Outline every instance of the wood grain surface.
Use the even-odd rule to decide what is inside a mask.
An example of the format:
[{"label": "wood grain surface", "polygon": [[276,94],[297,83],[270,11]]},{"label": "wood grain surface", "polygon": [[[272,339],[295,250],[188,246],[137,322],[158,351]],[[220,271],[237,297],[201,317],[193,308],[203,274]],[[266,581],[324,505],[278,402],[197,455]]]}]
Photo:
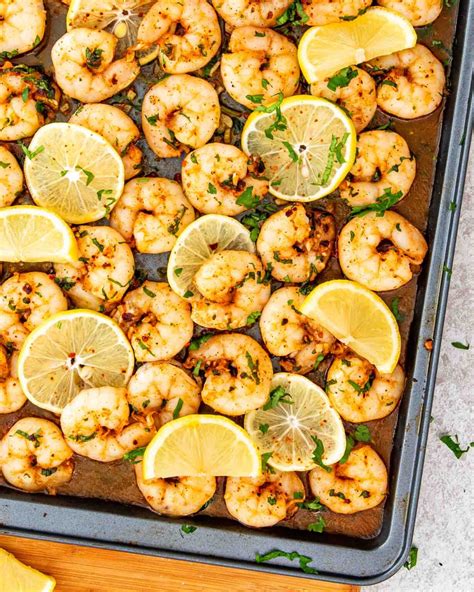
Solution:
[{"label": "wood grain surface", "polygon": [[0,546],[13,554],[21,561],[55,577],[57,582],[56,592],[155,592],[223,592],[229,590],[233,592],[358,592],[358,587],[347,585],[339,585],[322,582],[312,582],[303,579],[242,570],[106,550],[0,535]]}]

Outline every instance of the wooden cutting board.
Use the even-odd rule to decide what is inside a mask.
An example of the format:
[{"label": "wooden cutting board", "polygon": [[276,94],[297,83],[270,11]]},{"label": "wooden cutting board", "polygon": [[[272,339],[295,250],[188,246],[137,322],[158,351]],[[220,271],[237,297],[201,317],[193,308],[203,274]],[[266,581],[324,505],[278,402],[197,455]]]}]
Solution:
[{"label": "wooden cutting board", "polygon": [[0,535],[0,546],[15,555],[19,560],[55,577],[57,581],[56,592],[223,592],[229,590],[233,592],[358,592],[359,588],[355,586],[331,584],[323,582],[313,582],[297,578],[181,561],[86,547]]}]

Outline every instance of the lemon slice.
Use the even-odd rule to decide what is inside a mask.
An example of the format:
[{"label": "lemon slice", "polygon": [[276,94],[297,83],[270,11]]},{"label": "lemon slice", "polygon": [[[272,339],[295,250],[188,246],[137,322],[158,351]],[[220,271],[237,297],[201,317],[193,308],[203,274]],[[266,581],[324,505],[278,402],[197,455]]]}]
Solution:
[{"label": "lemon slice", "polygon": [[300,312],[319,323],[330,332],[340,341],[374,365],[382,373],[392,373],[397,365],[400,354],[401,342],[400,334],[397,322],[390,309],[380,297],[370,290],[355,282],[347,280],[333,280],[318,285],[307,297],[300,308]]},{"label": "lemon slice", "polygon": [[0,208],[0,261],[17,262],[69,262],[77,260],[78,254],[77,242],[70,227],[58,216],[52,212],[39,207],[22,205]]},{"label": "lemon slice", "polygon": [[121,387],[126,386],[134,369],[134,357],[132,347],[118,325],[108,317],[93,311],[78,309],[59,313],[50,317],[28,336],[20,352],[18,368],[19,379],[25,395],[38,407],[60,414],[63,408],[84,388],[108,386]]},{"label": "lemon slice", "polygon": [[280,471],[305,471],[316,467],[313,457],[316,444],[312,437],[318,438],[323,443],[324,449],[321,460],[327,465],[334,464],[343,456],[346,445],[345,430],[339,414],[332,408],[326,393],[309,379],[299,374],[276,373],[272,381],[272,394],[280,392],[284,395],[275,406],[267,409],[263,408],[248,412],[245,416],[244,426],[262,453],[272,452],[267,463]]},{"label": "lemon slice", "polygon": [[245,430],[229,419],[222,416],[212,415],[188,415],[167,423],[161,427],[146,449],[143,460],[143,476],[145,480],[151,479],[184,476],[214,476],[255,477],[261,473],[261,458],[257,448]]},{"label": "lemon slice", "polygon": [[[265,165],[265,175],[269,180],[269,191],[275,196],[285,200],[307,202],[321,198],[335,190],[350,170],[355,159],[356,149],[356,133],[353,123],[343,110],[333,103],[322,98],[304,95],[284,99],[280,104],[281,118],[275,110],[267,112],[254,111],[247,120],[242,133],[242,148],[246,154],[260,157]],[[279,129],[275,131],[273,125],[278,125]]]},{"label": "lemon slice", "polygon": [[24,169],[26,181],[33,200],[39,205],[48,208],[56,213],[69,223],[82,224],[98,220],[111,210],[122,193],[124,185],[124,166],[121,158],[112,146],[101,136],[81,126],[67,123],[52,123],[39,129],[33,138],[27,150]]},{"label": "lemon slice", "polygon": [[24,564],[17,559],[11,554],[5,550],[0,548],[0,592],[51,592],[55,589],[56,583],[55,579],[40,572],[35,569]]},{"label": "lemon slice", "polygon": [[241,250],[255,253],[255,243],[251,240],[249,230],[238,221],[231,217],[214,214],[209,214],[201,217],[192,222],[179,236],[170,254],[167,270],[168,283],[175,293],[181,296],[185,295],[192,285],[193,277],[201,266],[211,255],[224,250]]},{"label": "lemon slice", "polygon": [[334,74],[342,68],[368,61],[374,58],[391,54],[415,46],[417,39],[417,33],[409,21],[398,13],[381,7],[374,7],[368,9],[364,14],[353,20],[312,27],[306,31],[301,40],[298,49],[298,57],[302,73],[310,84],[324,79]]}]

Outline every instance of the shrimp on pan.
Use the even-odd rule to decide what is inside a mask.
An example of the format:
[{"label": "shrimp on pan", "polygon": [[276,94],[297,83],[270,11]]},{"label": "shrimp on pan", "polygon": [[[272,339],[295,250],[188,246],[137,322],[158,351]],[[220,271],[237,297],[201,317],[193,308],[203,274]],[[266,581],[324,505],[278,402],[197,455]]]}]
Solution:
[{"label": "shrimp on pan", "polygon": [[195,218],[194,210],[177,182],[162,178],[143,177],[132,180],[126,184],[122,195],[111,213],[110,224],[133,246],[141,253],[161,253],[170,251],[181,233]]},{"label": "shrimp on pan", "polygon": [[256,341],[247,335],[235,333],[217,335],[201,343],[198,349],[191,351],[186,361],[185,366],[204,373],[205,380],[201,394],[203,402],[210,406],[218,412],[226,415],[233,416],[241,415],[250,410],[256,409],[265,404],[269,397],[273,373],[271,361],[268,355]]},{"label": "shrimp on pan", "polygon": [[396,366],[395,370],[390,374],[382,374],[369,362],[354,355],[348,353],[334,359],[328,371],[327,380],[330,385],[326,390],[331,403],[344,420],[356,423],[371,421],[385,417],[394,410],[403,393],[405,382],[404,372],[400,366]]},{"label": "shrimp on pan", "polygon": [[385,211],[383,216],[379,216],[374,212],[370,212],[361,217],[356,216],[343,227],[339,235],[338,244],[339,263],[345,276],[375,291],[383,291],[396,289],[407,283],[413,276],[413,267],[421,265],[428,249],[426,241],[420,231],[401,215],[392,211]]},{"label": "shrimp on pan", "polygon": [[306,210],[302,204],[295,203],[280,210],[266,219],[261,228],[257,243],[257,250],[265,267],[271,270],[271,275],[277,280],[299,283],[313,280],[326,266],[333,251],[336,237],[336,227],[334,217],[329,213],[317,210]]},{"label": "shrimp on pan", "polygon": [[0,52],[4,52],[15,55],[24,53],[31,50],[40,44],[45,32],[46,22],[46,12],[44,8],[43,0],[3,0],[0,4]]},{"label": "shrimp on pan", "polygon": [[346,462],[332,465],[330,473],[318,466],[309,473],[309,481],[311,490],[330,511],[342,514],[349,514],[370,509],[380,504],[385,498],[387,494],[388,484],[387,470],[383,461],[374,449],[366,443],[353,448]]},{"label": "shrimp on pan", "polygon": [[210,143],[188,154],[182,164],[182,180],[183,188],[187,197],[196,209],[205,214],[220,214],[230,216],[234,216],[253,206],[254,198],[262,198],[268,193],[268,180],[258,177],[262,176],[261,163],[247,156],[235,146],[221,143]]},{"label": "shrimp on pan", "polygon": [[298,87],[300,72],[297,56],[297,47],[283,35],[268,28],[247,26],[235,29],[231,35],[228,47],[229,52],[222,55],[221,62],[221,72],[223,83],[228,93],[233,99],[251,109],[255,109],[259,105],[269,105],[277,100],[279,93],[286,97],[293,95]]},{"label": "shrimp on pan", "polygon": [[323,25],[331,23],[339,22],[347,17],[354,18],[361,14],[371,5],[373,0],[302,0],[302,6],[304,11],[308,17],[306,24],[311,26],[316,25]]},{"label": "shrimp on pan", "polygon": [[96,103],[91,103],[79,107],[69,120],[70,123],[80,125],[103,136],[115,149],[121,157],[125,168],[125,178],[129,179],[137,175],[141,167],[142,157],[142,151],[135,145],[140,137],[140,132],[138,128],[130,117],[120,109],[111,105]]},{"label": "shrimp on pan", "polygon": [[76,28],[66,33],[56,42],[51,51],[51,56],[55,72],[56,81],[65,94],[84,103],[96,103],[106,100],[130,85],[138,76],[140,69],[133,52],[128,52],[125,57],[114,60],[115,51],[118,40],[114,35],[105,31],[82,28]]},{"label": "shrimp on pan", "polygon": [[179,353],[182,348],[189,343],[193,334],[193,322],[191,318],[191,309],[189,303],[174,293],[166,282],[145,281],[142,286],[128,293],[114,312],[113,317],[119,324],[131,342],[137,362],[150,362],[170,359]]},{"label": "shrimp on pan", "polygon": [[259,27],[272,27],[277,25],[277,21],[290,6],[294,0],[211,0],[214,7],[225,22],[232,27],[252,26]]},{"label": "shrimp on pan", "polygon": [[399,200],[407,194],[415,178],[416,170],[416,161],[403,137],[394,132],[385,130],[374,130],[362,133],[358,138],[356,159],[349,174],[339,187],[340,196],[352,206],[364,206],[375,203],[384,196],[398,196]]},{"label": "shrimp on pan", "polygon": [[142,126],[147,141],[150,147],[156,155],[163,158],[178,157],[183,152],[203,146],[212,136],[219,125],[220,117],[219,99],[216,91],[210,83],[202,79],[185,74],[176,74],[167,77],[151,87],[144,97],[142,109]]},{"label": "shrimp on pan", "polygon": [[18,410],[24,405],[27,399],[23,392],[19,381],[17,372],[18,358],[18,352],[14,351],[10,353],[0,342],[0,414],[7,414]]},{"label": "shrimp on pan", "polygon": [[62,286],[76,306],[102,311],[109,310],[121,300],[134,275],[134,260],[132,252],[122,236],[115,229],[104,226],[80,226],[75,229],[80,257],[77,262],[62,264],[55,264],[56,281]]},{"label": "shrimp on pan", "polygon": [[0,468],[6,481],[17,488],[32,492],[44,490],[53,494],[57,488],[67,483],[72,477],[74,465],[71,459],[73,452],[66,442],[60,429],[51,421],[35,417],[25,417],[16,422],[11,428],[0,443]]},{"label": "shrimp on pan", "polygon": [[216,13],[207,0],[157,0],[142,20],[138,30],[137,39],[138,46],[148,47],[157,44],[160,50],[158,56],[160,64],[164,71],[168,73],[181,74],[195,71],[205,66],[218,52],[221,42],[221,32]]},{"label": "shrimp on pan", "polygon": [[231,515],[244,525],[256,528],[269,527],[295,514],[299,508],[298,503],[304,502],[305,492],[303,483],[296,472],[276,472],[267,473],[255,478],[239,478],[231,477],[227,478],[224,498],[227,509]]},{"label": "shrimp on pan", "polygon": [[401,14],[410,21],[413,26],[418,27],[427,25],[435,21],[441,13],[443,5],[443,0],[378,0],[377,4],[393,10]]},{"label": "shrimp on pan", "polygon": [[0,207],[10,206],[14,201],[23,188],[24,180],[23,173],[21,168],[13,154],[4,146],[0,146]]},{"label": "shrimp on pan", "polygon": [[107,387],[83,389],[75,398],[64,407],[61,416],[61,428],[69,445],[76,453],[100,462],[110,462],[121,459],[128,452],[134,449],[148,444],[156,431],[144,421],[136,421],[130,418],[129,404],[127,398],[125,388]]}]

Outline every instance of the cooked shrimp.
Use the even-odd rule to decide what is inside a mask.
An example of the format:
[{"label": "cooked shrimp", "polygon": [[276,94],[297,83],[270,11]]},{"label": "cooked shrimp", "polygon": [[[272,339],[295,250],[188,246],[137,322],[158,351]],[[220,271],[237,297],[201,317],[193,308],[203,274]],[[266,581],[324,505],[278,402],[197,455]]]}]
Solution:
[{"label": "cooked shrimp", "polygon": [[220,330],[241,328],[249,324],[249,316],[262,310],[268,300],[271,291],[269,283],[265,278],[265,274],[262,264],[257,256],[246,251],[238,251],[228,250],[213,254],[208,260],[203,263],[194,277],[192,290],[193,296],[189,298],[191,304],[193,321],[204,327]]},{"label": "cooked shrimp", "polygon": [[7,148],[0,146],[0,207],[10,206],[22,190],[24,179],[22,170],[15,157]]},{"label": "cooked shrimp", "polygon": [[27,273],[16,273],[0,286],[0,339],[6,344],[10,343],[19,350],[28,334],[50,316],[58,312],[67,310],[67,301],[58,285],[46,274],[41,272],[29,272]]},{"label": "cooked shrimp", "polygon": [[260,319],[260,331],[266,347],[271,354],[280,357],[280,365],[287,371],[305,374],[311,371],[316,363],[329,353],[336,339],[326,330],[314,321],[302,314],[298,309],[306,297],[299,292],[298,287],[284,287],[274,292],[265,306]]},{"label": "cooked shrimp", "polygon": [[180,185],[176,182],[163,178],[144,177],[132,180],[126,184],[122,195],[112,212],[109,223],[134,247],[141,253],[163,253],[171,250],[182,231],[195,219],[194,209],[184,195]]},{"label": "cooked shrimp", "polygon": [[145,422],[131,420],[128,401],[125,388],[106,387],[83,389],[73,400],[66,405],[61,414],[61,428],[67,441],[74,452],[100,462],[110,462],[121,459],[126,453],[136,448],[146,445],[152,438],[155,430]]},{"label": "cooked shrimp", "polygon": [[0,71],[0,141],[13,141],[32,136],[44,123],[48,114],[57,110],[59,105],[59,90],[46,75],[32,67],[23,65],[14,66],[9,62],[5,62]]},{"label": "cooked shrimp", "polygon": [[203,146],[211,137],[219,125],[220,117],[220,109],[218,96],[213,86],[207,81],[185,74],[168,76],[150,88],[144,97],[142,109],[142,126],[147,141],[150,147],[157,156],[165,158],[179,156],[183,152]]},{"label": "cooked shrimp", "polygon": [[151,508],[160,514],[172,516],[184,516],[196,513],[208,502],[211,500],[216,490],[216,477],[175,477],[163,479],[159,478],[151,480],[144,481],[142,471],[142,464],[138,462],[135,466],[136,479],[138,487]]},{"label": "cooked shrimp", "polygon": [[353,448],[346,462],[332,465],[330,473],[318,466],[309,473],[309,481],[312,493],[319,498],[322,504],[335,513],[350,514],[372,508],[378,505],[384,500],[387,493],[388,482],[387,471],[383,461],[371,446],[364,444]]},{"label": "cooked shrimp", "polygon": [[398,195],[399,201],[407,194],[415,178],[416,170],[416,161],[403,137],[393,131],[379,130],[373,130],[361,134],[358,138],[356,159],[349,174],[339,187],[340,197],[346,200],[352,206],[364,206],[375,203],[386,195]]},{"label": "cooked shrimp", "polygon": [[271,361],[268,355],[256,341],[247,335],[235,333],[217,335],[200,344],[199,349],[191,351],[185,365],[204,372],[205,380],[201,394],[202,401],[220,413],[231,416],[242,415],[248,411],[261,407],[268,400],[273,373]]},{"label": "cooked shrimp", "polygon": [[303,9],[308,17],[308,21],[304,23],[311,26],[316,25],[323,25],[331,23],[339,22],[347,17],[356,17],[367,9],[371,5],[373,0],[302,0]]},{"label": "cooked shrimp", "polygon": [[257,242],[257,249],[266,268],[270,269],[273,277],[278,280],[298,283],[306,281],[313,281],[317,275],[325,268],[334,248],[336,236],[336,228],[335,221],[332,215],[326,212],[315,210],[306,210],[302,204],[296,203],[282,209],[269,217],[262,225]]},{"label": "cooked shrimp", "polygon": [[200,387],[188,373],[179,367],[169,362],[150,362],[142,365],[131,378],[127,388],[127,398],[129,403],[137,413],[151,416],[157,428],[173,419],[198,412],[201,400],[200,395]]},{"label": "cooked shrimp", "polygon": [[372,60],[369,64],[374,68],[372,72],[376,74],[383,70],[384,77],[377,89],[377,103],[379,107],[388,113],[404,119],[414,119],[431,113],[437,109],[443,99],[446,80],[443,66],[430,50],[418,43],[414,48],[405,50]]},{"label": "cooked shrimp", "polygon": [[56,42],[51,51],[51,56],[57,82],[63,91],[68,95],[84,103],[97,103],[105,100],[129,86],[138,76],[140,69],[132,51],[128,52],[122,59],[113,60],[118,39],[112,34],[105,31],[82,28],[77,28],[69,31]]},{"label": "cooked shrimp", "polygon": [[[376,111],[377,106],[376,95],[376,85],[374,80],[368,73],[361,69],[356,67],[351,67],[341,70],[332,77],[312,84],[311,87],[311,94],[325,98],[339,105],[348,113],[352,120],[357,132],[362,131],[371,121]],[[340,76],[345,73],[344,77],[337,81],[335,77]]]},{"label": "cooked shrimp", "polygon": [[216,13],[207,0],[181,0],[177,2],[173,0],[157,0],[143,19],[138,30],[137,39],[139,46],[148,47],[157,44],[160,50],[158,56],[161,67],[167,73],[181,74],[195,71],[205,66],[218,52],[221,42],[221,31]]},{"label": "cooked shrimp", "polygon": [[394,410],[403,393],[405,381],[404,371],[398,365],[392,374],[382,374],[367,361],[351,354],[346,354],[340,357],[335,358],[330,367],[327,376],[327,382],[331,384],[326,391],[333,406],[344,420],[355,423],[359,423],[384,418]]},{"label": "cooked shrimp", "polygon": [[383,291],[396,289],[405,284],[413,277],[413,271],[412,267],[421,265],[428,249],[426,241],[420,231],[401,215],[392,211],[386,211],[382,217],[371,211],[362,217],[355,217],[343,227],[339,235],[338,244],[339,263],[343,272],[349,279],[357,281],[372,290],[377,291]]},{"label": "cooked shrimp", "polygon": [[61,285],[76,306],[101,311],[110,310],[115,304],[121,300],[134,275],[134,260],[132,252],[122,236],[115,230],[106,226],[79,226],[75,230],[80,258],[77,262],[62,264],[55,264],[56,281]]},{"label": "cooked shrimp", "polygon": [[286,97],[293,95],[298,87],[300,71],[297,58],[297,47],[284,36],[268,28],[260,27],[244,26],[234,30],[231,35],[228,47],[229,53],[222,54],[221,63],[221,72],[223,83],[228,93],[233,99],[251,109],[255,109],[259,105],[267,105],[275,102],[280,92]]},{"label": "cooked shrimp", "polygon": [[125,332],[132,345],[137,362],[148,362],[171,359],[191,340],[193,332],[193,323],[189,304],[173,292],[167,283],[146,281],[142,286],[128,293],[116,310],[113,317],[120,325]]},{"label": "cooked shrimp", "polygon": [[27,399],[23,392],[19,381],[17,372],[18,358],[18,352],[13,351],[9,356],[6,349],[0,342],[0,414],[10,413],[18,410],[23,406]]},{"label": "cooked shrimp", "polygon": [[227,478],[224,499],[228,510],[231,515],[244,525],[257,528],[268,527],[272,526],[296,513],[298,509],[298,503],[304,502],[305,492],[303,483],[295,472],[276,472],[267,473],[255,478],[239,478],[231,477]]},{"label": "cooked shrimp", "polygon": [[274,27],[277,23],[277,19],[287,10],[294,0],[211,0],[214,7],[219,14],[226,23],[233,27],[251,26],[262,27]]},{"label": "cooked shrimp", "polygon": [[44,8],[43,0],[3,0],[0,4],[0,52],[5,52],[16,55],[27,52],[39,45],[44,36],[46,23],[46,12]]},{"label": "cooked shrimp", "polygon": [[32,492],[45,490],[50,493],[55,493],[56,489],[70,480],[73,473],[74,465],[71,459],[73,452],[64,439],[60,429],[53,422],[35,417],[25,417],[16,422],[11,428],[0,443],[0,468],[6,481],[12,485],[21,489]]},{"label": "cooked shrimp", "polygon": [[393,10],[401,14],[410,21],[413,26],[418,27],[430,24],[436,20],[442,11],[443,4],[443,0],[378,0],[377,4]]},{"label": "cooked shrimp", "polygon": [[68,121],[74,124],[80,125],[103,136],[116,150],[121,155],[125,170],[125,178],[129,179],[137,175],[140,169],[143,155],[141,150],[136,146],[136,142],[140,139],[140,132],[138,128],[130,117],[120,109],[111,105],[97,103],[81,105]]},{"label": "cooked shrimp", "polygon": [[187,155],[182,164],[182,181],[185,194],[196,209],[205,214],[218,214],[234,216],[253,206],[252,202],[253,198],[263,198],[268,191],[268,180],[259,177],[263,171],[260,170],[260,163],[250,158],[235,146],[221,143],[210,143],[198,149]]}]

